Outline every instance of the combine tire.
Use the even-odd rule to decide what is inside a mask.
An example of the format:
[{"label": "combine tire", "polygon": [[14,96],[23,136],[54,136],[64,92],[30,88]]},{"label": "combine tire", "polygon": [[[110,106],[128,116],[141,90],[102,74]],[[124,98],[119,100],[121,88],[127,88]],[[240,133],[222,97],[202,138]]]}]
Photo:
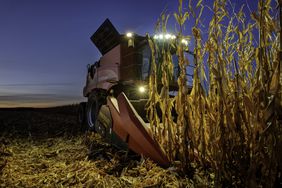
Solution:
[{"label": "combine tire", "polygon": [[79,104],[78,111],[78,119],[77,119],[80,126],[81,126],[81,130],[84,131],[87,129],[86,118],[86,102],[82,102]]},{"label": "combine tire", "polygon": [[99,103],[99,98],[96,93],[91,93],[88,99],[88,101],[86,106],[87,112],[87,121],[88,127],[90,131],[95,131],[95,126],[97,119],[99,111],[101,105]]}]

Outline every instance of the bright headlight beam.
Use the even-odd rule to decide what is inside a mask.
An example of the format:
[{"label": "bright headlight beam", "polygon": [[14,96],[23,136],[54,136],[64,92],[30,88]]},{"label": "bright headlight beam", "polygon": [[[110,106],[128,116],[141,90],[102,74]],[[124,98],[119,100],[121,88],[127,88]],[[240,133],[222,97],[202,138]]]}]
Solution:
[{"label": "bright headlight beam", "polygon": [[165,34],[165,39],[170,39],[171,37],[171,35],[169,34]]},{"label": "bright headlight beam", "polygon": [[139,89],[139,90],[140,93],[144,93],[145,91],[145,87],[144,86],[140,86]]},{"label": "bright headlight beam", "polygon": [[182,39],[181,42],[183,44],[187,46],[188,46],[188,41],[184,39]]},{"label": "bright headlight beam", "polygon": [[128,32],[127,34],[126,32],[126,37],[131,38],[133,37],[133,33],[132,32]]},{"label": "bright headlight beam", "polygon": [[172,40],[176,39],[176,36],[172,34],[168,33],[162,33],[154,35],[153,39],[154,38],[156,40]]}]

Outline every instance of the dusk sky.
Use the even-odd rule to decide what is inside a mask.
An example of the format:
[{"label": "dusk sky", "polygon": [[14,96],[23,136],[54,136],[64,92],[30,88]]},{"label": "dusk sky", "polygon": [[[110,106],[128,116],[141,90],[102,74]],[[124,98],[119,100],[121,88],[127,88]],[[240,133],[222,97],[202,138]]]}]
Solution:
[{"label": "dusk sky", "polygon": [[[109,18],[121,34],[130,31],[143,35],[147,32],[153,35],[153,30],[157,19],[164,8],[167,7],[169,11],[175,10],[178,5],[178,0],[107,0],[103,1],[93,0],[0,0],[0,107],[33,107],[54,106],[77,103],[86,99],[82,95],[82,90],[85,83],[86,71],[86,65],[94,62],[100,58],[100,54],[90,40],[90,37],[105,19]],[[246,2],[246,0],[237,0],[238,4]]]}]

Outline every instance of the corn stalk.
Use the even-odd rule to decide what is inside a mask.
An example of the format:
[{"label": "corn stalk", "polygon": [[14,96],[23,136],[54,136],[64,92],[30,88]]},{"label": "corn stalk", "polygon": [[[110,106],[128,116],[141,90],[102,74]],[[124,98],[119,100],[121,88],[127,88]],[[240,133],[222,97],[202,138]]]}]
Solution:
[{"label": "corn stalk", "polygon": [[[178,31],[177,41],[170,45],[175,45],[180,71],[178,79],[178,94],[173,98],[169,97],[168,90],[169,82],[172,72],[171,50],[167,50],[167,46],[157,47],[151,43],[152,53],[157,54],[161,57],[160,65],[162,72],[161,81],[162,89],[159,95],[155,84],[157,84],[155,66],[154,64],[150,79],[151,94],[150,99],[150,120],[161,129],[152,129],[158,141],[162,144],[171,160],[180,160],[184,169],[189,169],[192,162],[198,162],[207,169],[209,165],[215,175],[215,187],[221,187],[232,186],[255,187],[259,186],[268,187],[274,186],[276,177],[281,168],[282,129],[281,124],[282,111],[281,94],[281,60],[282,56],[281,35],[282,20],[281,15],[281,7],[282,1],[279,1],[280,21],[276,19],[271,6],[271,0],[258,0],[258,11],[251,13],[252,20],[246,20],[245,10],[243,6],[237,14],[230,1],[220,0],[215,0],[212,8],[206,8],[212,11],[213,15],[209,23],[207,40],[203,40],[200,22],[202,13],[205,7],[200,0],[195,6],[191,0],[188,4],[187,12],[183,11],[182,1],[180,0],[178,11],[174,16],[178,25]],[[189,96],[187,92],[186,77],[186,68],[189,63],[184,54],[188,49],[179,42],[184,38],[188,38],[184,34],[186,19],[195,21],[191,31],[195,43],[194,52],[194,61],[195,65],[193,87]],[[154,117],[156,104],[160,105],[162,114],[162,123],[157,122],[157,117]],[[203,81],[208,81],[209,86],[207,95],[203,90]],[[171,112],[174,107],[177,114],[177,121],[173,122]],[[256,44],[257,37],[259,42]]]}]

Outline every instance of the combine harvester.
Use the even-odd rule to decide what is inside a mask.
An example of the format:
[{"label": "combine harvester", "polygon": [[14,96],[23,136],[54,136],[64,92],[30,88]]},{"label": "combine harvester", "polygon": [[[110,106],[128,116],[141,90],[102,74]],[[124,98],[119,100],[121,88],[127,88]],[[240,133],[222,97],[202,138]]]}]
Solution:
[{"label": "combine harvester", "polygon": [[131,33],[124,35],[119,34],[111,22],[107,19],[90,38],[102,54],[100,60],[91,65],[88,65],[88,71],[86,80],[86,84],[83,90],[83,94],[89,101],[80,103],[79,110],[79,123],[88,125],[89,129],[98,133],[110,143],[120,148],[124,149],[128,148],[139,154],[150,158],[154,161],[163,166],[169,166],[169,161],[165,154],[157,142],[153,138],[149,131],[149,123],[146,117],[146,113],[145,106],[148,100],[148,92],[147,87],[150,68],[150,64],[151,52],[149,47],[147,38]]}]

